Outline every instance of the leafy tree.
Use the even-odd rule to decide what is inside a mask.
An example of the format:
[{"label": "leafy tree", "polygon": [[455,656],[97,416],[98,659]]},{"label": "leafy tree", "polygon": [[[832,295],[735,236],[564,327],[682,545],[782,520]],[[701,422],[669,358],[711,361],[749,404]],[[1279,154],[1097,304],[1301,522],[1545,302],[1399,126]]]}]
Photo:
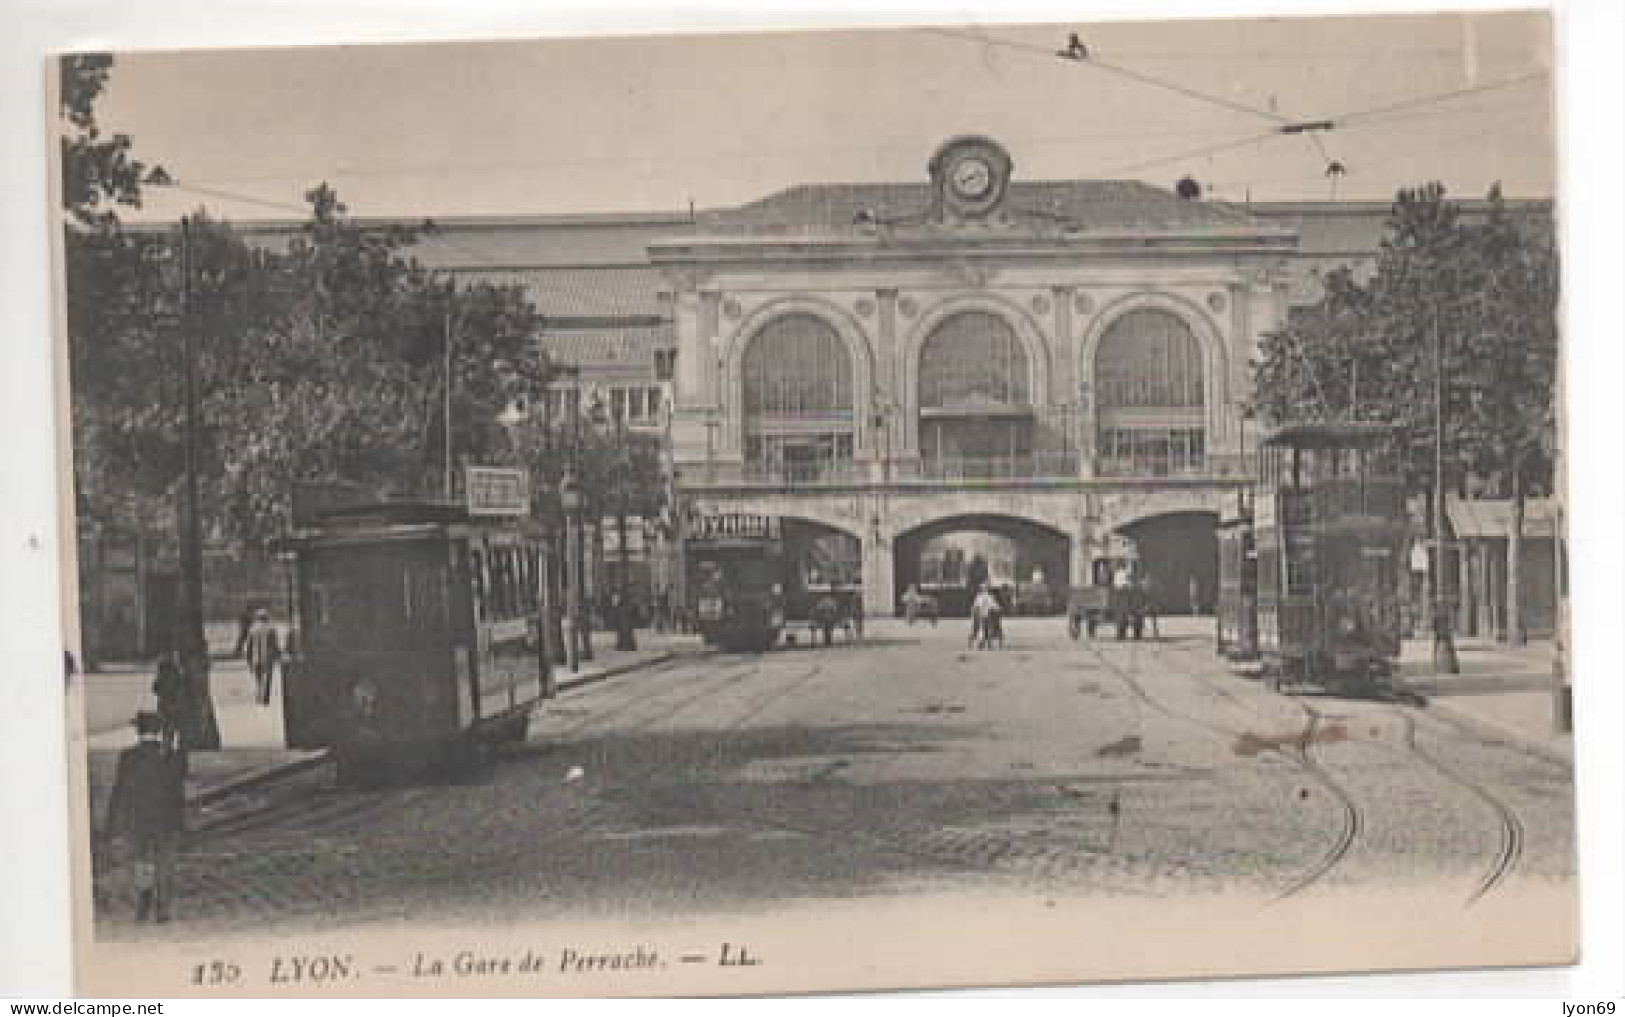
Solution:
[{"label": "leafy tree", "polygon": [[[1435,420],[1442,419],[1444,490],[1476,489],[1515,500],[1514,544],[1520,539],[1523,500],[1531,490],[1550,490],[1555,427],[1554,398],[1557,340],[1558,269],[1552,231],[1512,219],[1497,188],[1491,191],[1483,220],[1468,222],[1437,183],[1397,194],[1372,276],[1363,285],[1346,269],[1328,275],[1322,300],[1293,314],[1285,329],[1264,338],[1254,369],[1256,409],[1275,424],[1306,419],[1384,421],[1396,426],[1408,490],[1434,498]],[[1507,595],[1516,618],[1517,584],[1515,567]]]},{"label": "leafy tree", "polygon": [[62,184],[61,197],[65,210],[82,226],[104,228],[117,225],[117,214],[108,204],[140,207],[140,184],[168,182],[163,168],[145,164],[132,156],[132,140],[125,133],[104,137],[93,112],[96,100],[106,88],[113,63],[112,55],[101,53],[69,54],[59,59],[59,107],[65,130],[60,140]]}]

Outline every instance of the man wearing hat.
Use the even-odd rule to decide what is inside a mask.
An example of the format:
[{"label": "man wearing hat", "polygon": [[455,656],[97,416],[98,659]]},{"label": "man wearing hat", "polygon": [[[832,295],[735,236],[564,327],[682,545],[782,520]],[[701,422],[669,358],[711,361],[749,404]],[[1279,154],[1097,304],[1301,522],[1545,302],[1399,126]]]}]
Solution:
[{"label": "man wearing hat", "polygon": [[262,608],[256,611],[254,621],[248,633],[245,648],[245,655],[256,682],[257,700],[262,706],[270,703],[274,669],[280,657],[280,648],[276,629],[271,624],[268,611]]},{"label": "man wearing hat", "polygon": [[137,921],[168,922],[176,852],[184,824],[184,784],[179,754],[167,750],[162,743],[163,720],[156,712],[140,711],[134,719],[138,743],[120,754],[108,807],[106,830],[110,839],[124,839],[134,851],[135,881],[138,894]]}]

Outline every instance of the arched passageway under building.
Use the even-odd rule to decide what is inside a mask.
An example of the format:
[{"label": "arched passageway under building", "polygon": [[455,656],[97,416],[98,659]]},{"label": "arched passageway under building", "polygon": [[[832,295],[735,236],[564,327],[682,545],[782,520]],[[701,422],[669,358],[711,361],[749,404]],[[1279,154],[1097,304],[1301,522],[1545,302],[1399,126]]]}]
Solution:
[{"label": "arched passageway under building", "polygon": [[1212,613],[1216,601],[1217,587],[1217,514],[1209,512],[1174,512],[1146,517],[1121,527],[1117,531],[1134,542],[1140,563],[1150,583],[1150,592],[1157,609],[1164,614]]},{"label": "arched passageway under building", "polygon": [[859,591],[862,587],[862,556],[859,538],[840,529],[816,521],[795,517],[781,517],[781,531],[787,567],[786,599],[791,617],[803,617],[810,611],[809,606],[819,595],[835,590]]},{"label": "arched passageway under building", "polygon": [[936,597],[942,614],[959,617],[968,614],[974,583],[984,579],[1008,596],[1018,584],[1044,584],[1057,598],[1064,598],[1069,581],[1070,538],[1053,528],[1018,517],[999,515],[963,515],[933,521],[900,534],[894,543],[894,602],[912,585]]}]

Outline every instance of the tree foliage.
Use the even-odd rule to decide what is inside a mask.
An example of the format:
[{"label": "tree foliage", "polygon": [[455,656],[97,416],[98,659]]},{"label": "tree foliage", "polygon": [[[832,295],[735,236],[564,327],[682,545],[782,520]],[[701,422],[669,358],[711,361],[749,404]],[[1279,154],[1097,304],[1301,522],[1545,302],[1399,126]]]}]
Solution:
[{"label": "tree foliage", "polygon": [[450,384],[451,458],[483,462],[512,457],[509,434],[497,421],[506,406],[545,385],[549,368],[536,352],[536,312],[520,287],[464,286],[409,257],[418,231],[357,225],[332,189],[323,184],[308,192],[310,218],[280,249],[199,212],[183,228],[124,227],[111,205],[139,206],[141,185],[164,180],[133,157],[129,137],[102,138],[93,105],[109,81],[111,58],[91,55],[64,59],[62,104],[67,320],[72,363],[76,493],[82,515],[164,541],[173,536],[175,495],[184,465],[184,350],[190,342],[199,399],[202,521],[209,536],[254,544],[286,531],[294,483],[337,480],[408,492],[438,492],[447,451],[446,394]]},{"label": "tree foliage", "polygon": [[[1486,211],[1469,222],[1437,183],[1398,193],[1372,275],[1363,283],[1345,268],[1326,275],[1321,300],[1295,312],[1283,329],[1264,338],[1254,369],[1256,411],[1274,424],[1311,419],[1381,421],[1396,424],[1405,453],[1406,478],[1413,490],[1431,489],[1437,401],[1444,424],[1443,444],[1447,488],[1481,484],[1484,493],[1509,496],[1519,489],[1549,487],[1555,424],[1554,393],[1557,356],[1558,269],[1552,229],[1528,218],[1514,219],[1496,188],[1488,195]],[[1435,385],[1442,377],[1442,400],[1435,400]]]}]

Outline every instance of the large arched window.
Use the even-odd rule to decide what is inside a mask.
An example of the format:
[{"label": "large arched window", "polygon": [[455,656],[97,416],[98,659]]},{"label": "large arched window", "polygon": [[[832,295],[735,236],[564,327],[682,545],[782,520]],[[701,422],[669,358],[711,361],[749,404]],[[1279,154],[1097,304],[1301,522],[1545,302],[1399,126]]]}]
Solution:
[{"label": "large arched window", "polygon": [[1204,420],[1204,367],[1201,347],[1186,321],[1172,313],[1155,308],[1129,311],[1111,324],[1100,340],[1093,367],[1097,414],[1097,470],[1107,474],[1159,475],[1200,472],[1205,465],[1206,443]]},{"label": "large arched window", "polygon": [[929,333],[920,350],[918,369],[919,435],[922,466],[928,473],[957,477],[1023,476],[1031,473],[1034,436],[1029,365],[1026,350],[1011,325],[1001,316],[981,311],[963,311],[944,320]]},{"label": "large arched window", "polygon": [[922,408],[945,409],[1028,404],[1029,399],[1028,364],[1024,348],[1011,326],[1002,318],[986,312],[972,311],[956,314],[936,327],[921,347],[919,373],[919,402]]},{"label": "large arched window", "polygon": [[853,403],[853,367],[847,346],[832,326],[814,314],[792,313],[773,319],[757,332],[746,349],[742,362],[745,448],[748,469],[761,478],[793,482],[814,480],[848,469],[854,452]]}]

